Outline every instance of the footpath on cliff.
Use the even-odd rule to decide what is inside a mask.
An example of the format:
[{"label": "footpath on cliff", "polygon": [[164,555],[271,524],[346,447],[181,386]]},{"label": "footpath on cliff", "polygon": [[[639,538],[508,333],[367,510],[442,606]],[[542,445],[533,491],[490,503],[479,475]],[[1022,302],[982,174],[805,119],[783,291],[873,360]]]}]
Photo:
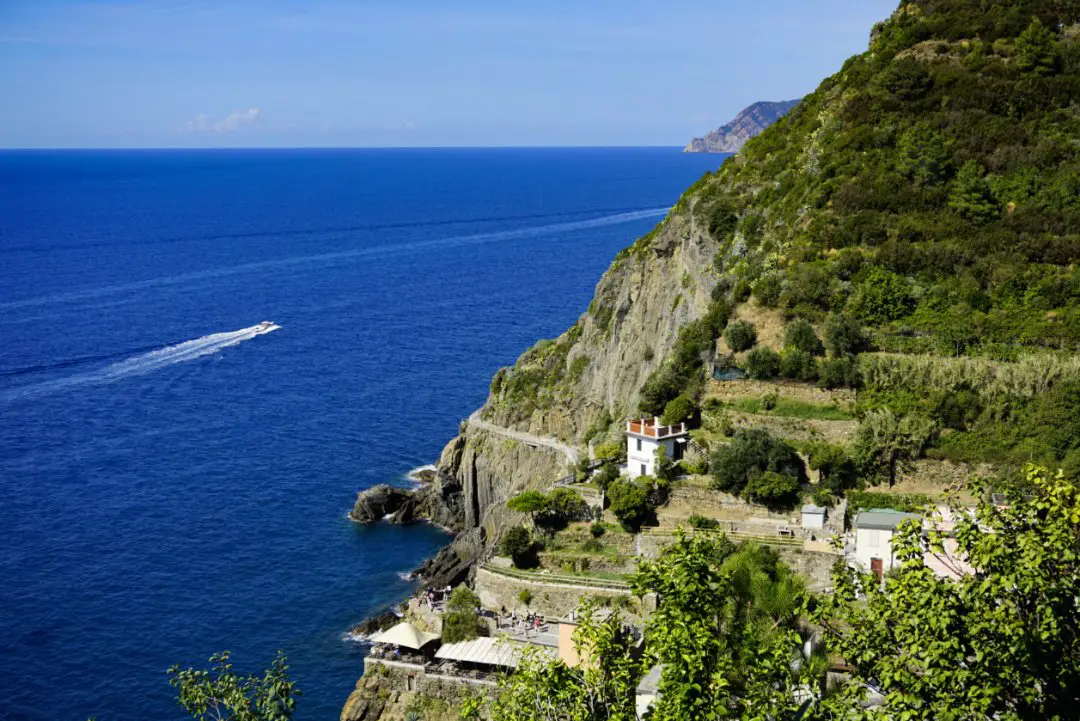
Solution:
[{"label": "footpath on cliff", "polygon": [[469,416],[467,423],[485,431],[518,441],[534,447],[541,446],[563,453],[571,465],[575,466],[579,461],[580,450],[560,442],[553,437],[546,437],[507,428],[482,420],[479,408]]}]

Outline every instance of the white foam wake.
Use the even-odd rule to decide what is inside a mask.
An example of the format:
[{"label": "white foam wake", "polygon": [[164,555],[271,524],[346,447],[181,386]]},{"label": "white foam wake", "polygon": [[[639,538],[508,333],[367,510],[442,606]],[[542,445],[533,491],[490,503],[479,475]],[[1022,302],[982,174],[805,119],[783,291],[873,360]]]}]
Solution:
[{"label": "white foam wake", "polygon": [[11,389],[0,395],[0,399],[6,400],[31,396],[87,385],[110,383],[126,377],[150,373],[165,367],[217,353],[224,349],[278,329],[281,327],[271,324],[270,326],[258,325],[234,331],[212,334],[138,355],[109,365],[99,369],[57,379]]},{"label": "white foam wake", "polygon": [[[78,290],[7,302],[0,302],[0,311],[73,302],[78,303],[91,299],[148,289],[188,284],[233,275],[292,267],[335,263],[339,261],[445,247],[492,243],[546,236],[621,224],[665,216],[668,208],[651,208],[620,213],[584,220],[577,220],[506,230],[379,245],[308,255],[293,256],[155,278],[123,284]],[[18,322],[18,318],[6,318],[0,315],[0,322]]]},{"label": "white foam wake", "polygon": [[109,380],[125,376],[148,373],[163,367],[217,353],[223,349],[254,338],[259,335],[279,329],[275,324],[268,327],[259,325],[235,331],[212,334],[140,355],[111,365],[98,372],[102,377]]}]

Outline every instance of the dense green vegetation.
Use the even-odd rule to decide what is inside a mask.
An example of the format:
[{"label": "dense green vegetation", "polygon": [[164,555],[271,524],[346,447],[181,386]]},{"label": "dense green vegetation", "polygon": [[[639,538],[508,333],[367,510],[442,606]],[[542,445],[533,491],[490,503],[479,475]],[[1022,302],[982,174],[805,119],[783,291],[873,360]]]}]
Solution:
[{"label": "dense green vegetation", "polygon": [[718,449],[712,459],[713,484],[716,489],[744,496],[769,506],[779,507],[792,506],[797,499],[800,486],[806,479],[804,464],[793,447],[762,429],[745,429],[737,432],[731,443]]},{"label": "dense green vegetation", "polygon": [[[1080,95],[1080,52],[1075,5],[1052,1],[994,4],[929,0],[908,3],[877,30],[869,52],[851,59],[787,116],[701,184],[688,202],[723,242],[719,266],[754,286],[759,301],[792,316],[820,319],[832,311],[860,321],[881,336],[901,333],[907,346],[952,354],[981,352],[996,344],[1075,349],[1080,343],[1080,276],[1071,264],[1080,250],[1080,149],[1073,141],[1080,132],[1080,117],[1073,100]],[[720,207],[733,222],[711,222]]]},{"label": "dense green vegetation", "polygon": [[480,598],[467,586],[462,584],[455,587],[447,603],[446,611],[442,618],[442,643],[455,643],[472,639],[487,631],[478,613],[480,608]]},{"label": "dense green vegetation", "polygon": [[[575,668],[536,655],[526,659],[516,673],[502,678],[493,721],[632,720],[635,684],[654,665],[663,664],[659,690],[648,718],[658,721],[693,719],[748,719],[778,721],[853,721],[857,719],[909,719],[913,721],[1065,720],[1075,718],[1075,695],[1080,677],[1080,488],[1067,478],[1033,467],[1028,470],[1028,493],[1010,493],[1004,506],[982,501],[972,515],[958,514],[952,553],[946,551],[946,536],[914,522],[903,524],[894,542],[899,564],[882,582],[839,563],[834,571],[835,592],[819,597],[809,594],[797,576],[768,548],[735,545],[721,534],[682,535],[654,561],[644,561],[632,581],[636,594],[655,593],[660,605],[646,622],[644,655],[639,659],[614,615],[599,621],[587,604],[574,640],[592,661]],[[963,556],[976,572],[955,580],[937,576],[925,563],[929,551],[954,564]],[[824,654],[847,671],[823,685],[827,663]],[[825,647],[807,655],[803,642],[810,637],[823,638]],[[870,686],[882,691],[878,701],[868,699]]]},{"label": "dense green vegetation", "polygon": [[590,514],[588,505],[575,490],[563,487],[555,489],[546,494],[534,490],[521,493],[507,501],[507,507],[511,510],[528,514],[536,527],[547,533],[552,533],[566,526],[569,522],[586,519]]}]

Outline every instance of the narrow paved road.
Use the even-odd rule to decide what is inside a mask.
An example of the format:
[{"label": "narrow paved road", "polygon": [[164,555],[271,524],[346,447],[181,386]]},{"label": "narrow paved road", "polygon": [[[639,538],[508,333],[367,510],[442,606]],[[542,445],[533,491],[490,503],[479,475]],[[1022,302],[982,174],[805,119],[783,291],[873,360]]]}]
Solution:
[{"label": "narrow paved road", "polygon": [[480,410],[472,412],[468,419],[468,424],[489,432],[519,441],[531,446],[541,446],[564,454],[572,466],[579,462],[579,450],[558,441],[552,437],[544,437],[495,425],[480,418]]}]

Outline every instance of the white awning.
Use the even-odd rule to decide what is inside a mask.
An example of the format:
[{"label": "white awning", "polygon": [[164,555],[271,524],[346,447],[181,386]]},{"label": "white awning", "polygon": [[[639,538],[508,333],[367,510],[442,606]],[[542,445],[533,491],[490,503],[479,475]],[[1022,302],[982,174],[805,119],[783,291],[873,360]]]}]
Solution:
[{"label": "white awning", "polygon": [[428,643],[441,638],[440,634],[421,631],[408,622],[404,621],[372,638],[372,643],[379,643],[390,644],[407,648],[418,650]]},{"label": "white awning", "polygon": [[510,668],[516,668],[527,646],[532,645],[544,655],[555,656],[553,648],[513,641],[503,638],[480,637],[475,639],[441,646],[435,654],[436,659],[446,660]]}]

